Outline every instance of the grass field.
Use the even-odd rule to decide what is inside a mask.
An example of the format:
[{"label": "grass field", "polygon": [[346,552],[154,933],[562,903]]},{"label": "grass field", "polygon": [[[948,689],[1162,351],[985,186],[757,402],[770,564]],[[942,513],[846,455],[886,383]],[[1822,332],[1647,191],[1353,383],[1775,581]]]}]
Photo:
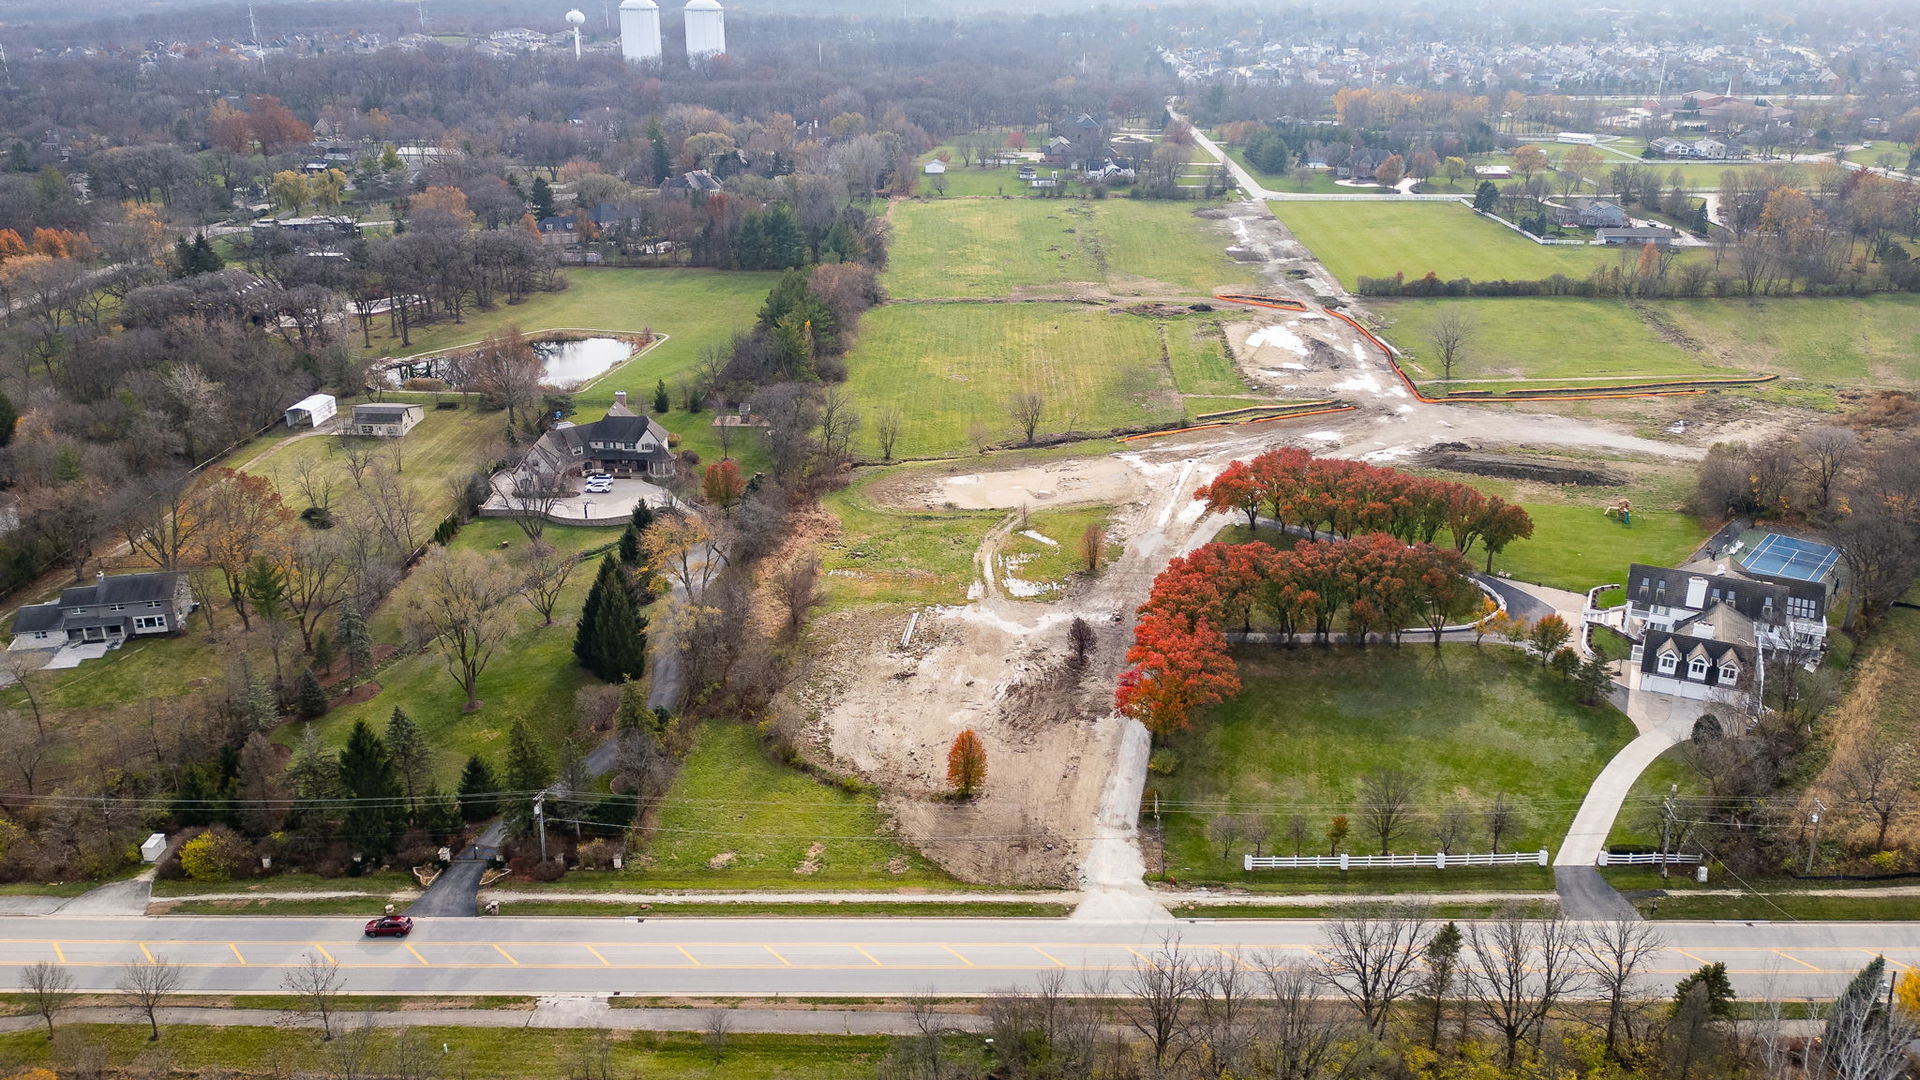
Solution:
[{"label": "grass field", "polygon": [[[1628,305],[1614,301],[1552,298],[1501,299],[1374,300],[1368,302],[1386,324],[1385,338],[1402,352],[1402,367],[1433,394],[1450,389],[1503,389],[1501,382],[1568,380],[1572,386],[1583,382],[1747,374],[1751,368],[1729,369],[1663,338]],[[1460,311],[1473,329],[1456,362],[1453,382],[1446,383],[1430,333],[1435,320],[1447,311]],[[1546,328],[1561,328],[1575,332],[1544,334]]]},{"label": "grass field", "polygon": [[[1015,578],[1021,585],[1015,595],[1024,595],[1027,588],[1038,587],[1032,598],[1047,600],[1075,578],[1087,573],[1082,548],[1083,538],[1090,525],[1106,529],[1112,508],[1096,506],[1031,512],[1028,516],[1027,527],[1010,534],[1000,548],[1002,564],[999,570],[1003,586],[1013,590],[1004,579]],[[1119,556],[1123,546],[1116,540],[1109,539],[1102,544],[1102,566]],[[1046,541],[1038,540],[1030,533],[1045,537]]]},{"label": "grass field", "polygon": [[877,507],[865,496],[864,486],[882,478],[876,471],[844,490],[824,496],[821,505],[836,517],[841,532],[830,539],[822,559],[831,610],[864,603],[949,604],[965,602],[969,585],[976,579],[974,555],[980,543],[1003,514],[993,511],[936,510],[910,511]]},{"label": "grass field", "polygon": [[[721,1076],[739,1080],[832,1080],[875,1072],[890,1041],[876,1036],[732,1034],[718,1062],[700,1033],[609,1034],[584,1030],[533,1030],[516,1027],[417,1027],[409,1030],[445,1076],[487,1075],[507,1080],[547,1080],[603,1067],[597,1044],[606,1041],[605,1075],[675,1080]],[[273,1026],[205,1027],[163,1025],[160,1041],[150,1044],[144,1024],[63,1024],[67,1037],[101,1049],[116,1074],[255,1074],[284,1069],[283,1076],[339,1072],[339,1054],[314,1031]],[[14,1069],[66,1065],[61,1042],[50,1042],[42,1029],[0,1034],[0,1061]],[[363,1068],[368,1061],[384,1061],[399,1032],[389,1029],[375,1032],[349,1069]],[[350,1025],[355,1021],[350,1013],[340,1018]]]},{"label": "grass field", "polygon": [[[1268,852],[1292,853],[1288,824],[1296,812],[1306,823],[1305,853],[1326,852],[1328,824],[1333,815],[1352,812],[1352,831],[1342,848],[1363,855],[1380,849],[1354,804],[1361,802],[1360,778],[1378,769],[1397,768],[1416,778],[1415,817],[1393,847],[1399,851],[1433,851],[1440,815],[1455,809],[1472,816],[1459,850],[1486,851],[1490,843],[1480,815],[1497,793],[1521,808],[1515,827],[1501,843],[1504,850],[1556,849],[1592,779],[1632,734],[1632,726],[1617,710],[1580,707],[1569,684],[1503,647],[1409,644],[1397,649],[1240,649],[1241,695],[1199,716],[1193,730],[1167,740],[1161,753],[1178,759],[1170,775],[1148,777],[1166,812],[1167,871],[1183,882],[1221,881],[1278,891],[1310,889],[1311,883],[1281,870],[1248,876],[1238,868],[1246,842],[1225,850],[1207,834],[1208,820],[1221,814],[1253,814],[1269,826]],[[1468,879],[1435,872],[1433,889],[1460,889]],[[1509,887],[1517,891],[1539,886],[1518,873]]]},{"label": "grass field", "polygon": [[1245,169],[1266,188],[1277,191],[1322,194],[1353,194],[1384,193],[1388,190],[1377,185],[1355,186],[1338,183],[1335,171],[1328,169],[1315,169],[1306,184],[1298,182],[1295,168],[1279,174],[1268,172],[1250,163],[1240,147],[1226,147],[1226,152],[1231,159]]},{"label": "grass field", "polygon": [[1225,257],[1228,235],[1219,224],[1193,216],[1194,203],[1110,198],[1103,200],[1047,199],[1000,200],[954,199],[895,203],[891,213],[895,236],[884,282],[890,294],[898,298],[1044,296],[1068,295],[1067,283],[1093,283],[1119,295],[1209,295],[1218,287],[1252,284],[1254,273]]},{"label": "grass field", "polygon": [[[724,344],[734,331],[749,328],[778,274],[687,268],[625,269],[572,268],[567,271],[568,288],[555,293],[534,293],[518,305],[502,304],[490,311],[470,311],[462,323],[442,322],[414,330],[410,347],[385,334],[385,320],[375,320],[372,348],[358,350],[365,359],[432,352],[477,341],[505,326],[516,325],[525,333],[560,327],[636,332],[650,327],[669,339],[608,373],[574,395],[579,420],[597,420],[617,390],[625,389],[638,402],[649,403],[656,381],[664,378],[670,387],[695,365],[702,347]],[[669,430],[682,436],[682,445],[711,460],[720,456],[705,413],[690,418],[676,410],[660,417]],[[495,431],[504,426],[504,415],[496,417]]]},{"label": "grass field", "polygon": [[[488,463],[504,445],[505,413],[480,411],[468,398],[458,410],[434,409],[430,395],[393,394],[392,399],[424,402],[423,419],[406,437],[365,441],[375,449],[375,460],[397,474],[419,502],[428,530],[455,509],[448,481],[464,477]],[[354,487],[339,440],[319,434],[301,438],[280,438],[258,453],[244,447],[235,457],[236,468],[269,478],[289,507],[297,511],[307,506],[295,483],[295,473],[302,461],[319,461],[332,485],[334,499],[344,504]]]},{"label": "grass field", "polygon": [[1466,207],[1452,203],[1386,202],[1271,202],[1273,213],[1351,290],[1360,276],[1384,277],[1399,273],[1412,280],[1432,271],[1443,279],[1466,277],[1477,280],[1546,278],[1556,273],[1583,279],[1595,268],[1615,264],[1621,256],[1618,250],[1568,246],[1543,246],[1524,239],[1502,225],[1479,217]]},{"label": "grass field", "polygon": [[[1920,298],[1906,293],[1850,298],[1782,298],[1645,301],[1629,305],[1618,301],[1551,298],[1406,300],[1369,301],[1387,325],[1383,336],[1404,353],[1402,363],[1409,374],[1430,390],[1481,388],[1499,390],[1507,382],[1536,386],[1658,378],[1721,377],[1773,372],[1783,380],[1749,392],[1764,394],[1793,393],[1831,408],[1832,390],[1842,388],[1906,389],[1920,382]],[[1467,314],[1472,330],[1450,384],[1442,381],[1428,329],[1449,305]]]},{"label": "grass field", "polygon": [[571,875],[552,886],[562,891],[613,891],[663,888],[813,890],[943,886],[953,883],[944,873],[890,837],[873,795],[863,790],[851,791],[765,759],[751,727],[712,721],[700,729],[695,747],[683,763],[661,808],[645,854],[630,860],[627,870]]},{"label": "grass field", "polygon": [[[1708,531],[1692,516],[1675,511],[1635,509],[1631,526],[1602,515],[1598,501],[1592,504],[1525,504],[1535,526],[1531,540],[1515,542],[1494,559],[1494,568],[1518,580],[1578,591],[1621,578],[1633,561],[1659,565],[1676,565],[1708,538]],[[1484,560],[1484,553],[1479,553],[1475,561]]]},{"label": "grass field", "polygon": [[[394,708],[402,707],[424,732],[433,751],[433,779],[445,790],[452,790],[467,756],[480,753],[498,768],[507,733],[516,717],[525,719],[531,731],[552,750],[573,727],[575,691],[597,681],[574,662],[571,651],[575,619],[598,566],[591,564],[576,569],[557,608],[553,626],[541,626],[539,616],[521,600],[508,600],[515,631],[496,651],[478,684],[483,707],[475,713],[462,713],[463,697],[437,651],[431,649],[396,661],[376,674],[380,692],[365,702],[339,707],[315,722],[325,746],[343,746],[354,722],[363,719],[380,731]],[[504,540],[516,551],[527,543],[515,524],[502,518],[470,522],[452,546],[494,552]],[[618,539],[618,531],[548,526],[543,539],[561,551],[580,551]],[[376,641],[399,642],[399,627],[393,603],[370,623]],[[301,726],[297,722],[279,729],[280,740],[297,746]]]},{"label": "grass field", "polygon": [[936,305],[894,304],[869,312],[848,361],[850,390],[868,417],[894,407],[904,416],[896,457],[946,456],[973,450],[969,432],[978,423],[992,443],[1021,436],[1008,412],[1009,397],[1026,389],[1042,394],[1048,406],[1038,432],[1097,431],[1179,418],[1183,410],[1172,375],[1161,361],[1161,346],[1153,320],[1066,304]]}]

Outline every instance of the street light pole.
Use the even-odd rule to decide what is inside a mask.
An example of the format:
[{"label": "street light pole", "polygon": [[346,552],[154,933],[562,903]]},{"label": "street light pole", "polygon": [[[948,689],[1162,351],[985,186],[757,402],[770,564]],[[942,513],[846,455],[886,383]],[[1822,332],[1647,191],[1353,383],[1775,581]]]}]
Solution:
[{"label": "street light pole", "polygon": [[538,836],[542,863],[547,862],[547,851],[544,821],[544,791],[536,796],[533,805],[533,815],[536,832]]}]

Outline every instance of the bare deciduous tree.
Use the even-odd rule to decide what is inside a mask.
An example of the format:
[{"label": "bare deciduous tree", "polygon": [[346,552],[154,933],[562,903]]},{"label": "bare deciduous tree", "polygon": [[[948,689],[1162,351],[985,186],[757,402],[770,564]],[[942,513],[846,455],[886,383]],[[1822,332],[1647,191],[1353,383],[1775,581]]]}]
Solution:
[{"label": "bare deciduous tree", "polygon": [[1878,740],[1868,740],[1857,747],[1837,770],[1834,777],[1838,793],[1877,823],[1875,850],[1885,850],[1891,822],[1910,803],[1916,771],[1913,751],[1905,745]]},{"label": "bare deciduous tree", "polygon": [[1417,790],[1414,779],[1403,770],[1388,768],[1374,771],[1363,778],[1360,793],[1363,803],[1359,815],[1366,829],[1380,840],[1380,855],[1389,854],[1392,841],[1405,830]]},{"label": "bare deciduous tree", "polygon": [[373,463],[379,444],[372,438],[349,434],[344,431],[337,442],[343,462],[356,489],[362,488],[367,471]]},{"label": "bare deciduous tree", "polygon": [[1473,336],[1474,327],[1471,318],[1457,305],[1443,305],[1429,327],[1429,340],[1438,356],[1443,380],[1453,380],[1455,367]]},{"label": "bare deciduous tree", "polygon": [[1277,1080],[1312,1080],[1342,1077],[1348,1073],[1341,1065],[1341,1056],[1363,1042],[1351,1023],[1330,1014],[1318,1000],[1319,981],[1315,972],[1295,957],[1270,955],[1250,957],[1249,962],[1264,978],[1267,1003],[1261,1046],[1267,1058],[1270,1074]]},{"label": "bare deciduous tree", "polygon": [[1503,792],[1497,794],[1485,812],[1485,822],[1488,831],[1491,851],[1498,852],[1504,839],[1517,827],[1517,811]]},{"label": "bare deciduous tree", "polygon": [[1420,951],[1426,933],[1427,915],[1425,908],[1411,905],[1370,906],[1341,915],[1329,923],[1317,975],[1321,982],[1347,998],[1360,1013],[1365,1026],[1374,1033],[1382,1032],[1392,1005],[1412,990],[1417,974]]},{"label": "bare deciduous tree", "polygon": [[902,411],[896,407],[889,406],[881,410],[875,421],[875,429],[876,442],[884,461],[893,461],[894,450],[901,433],[904,421]]},{"label": "bare deciduous tree", "polygon": [[424,556],[409,581],[404,618],[410,635],[417,641],[438,649],[450,674],[466,694],[466,711],[478,710],[477,680],[512,627],[500,606],[515,590],[514,578],[500,559],[472,550],[457,551],[435,546]]},{"label": "bare deciduous tree", "polygon": [[1574,925],[1559,917],[1530,921],[1518,907],[1509,907],[1494,919],[1468,926],[1468,984],[1484,1016],[1504,1039],[1506,1068],[1513,1069],[1522,1040],[1537,1038],[1548,1016],[1561,1002],[1580,989],[1584,974],[1577,960]]},{"label": "bare deciduous tree", "polygon": [[579,564],[579,559],[573,554],[560,552],[548,545],[536,542],[530,545],[517,561],[519,593],[543,619],[543,625],[552,625],[554,612],[570,577]]},{"label": "bare deciduous tree", "polygon": [[1632,1042],[1632,1031],[1624,1027],[1629,1021],[1628,1007],[1639,995],[1639,982],[1648,964],[1664,947],[1664,940],[1651,924],[1635,920],[1617,920],[1589,925],[1576,940],[1576,947],[1586,963],[1595,990],[1607,1000],[1606,1051],[1612,1056],[1622,1035]]},{"label": "bare deciduous tree", "polygon": [[123,967],[116,988],[130,1007],[140,1012],[149,1022],[151,1032],[149,1041],[157,1041],[160,1037],[157,1019],[158,1010],[168,998],[178,991],[182,980],[182,968],[176,964],[157,957],[150,960],[130,962]]},{"label": "bare deciduous tree", "polygon": [[1822,514],[1832,510],[1834,491],[1843,473],[1859,457],[1859,440],[1852,430],[1835,426],[1819,426],[1802,435],[1799,441],[1804,455],[1813,506]]},{"label": "bare deciduous tree", "polygon": [[732,1012],[724,1006],[706,1009],[703,1026],[703,1040],[712,1061],[717,1065],[724,1059],[732,1031]]},{"label": "bare deciduous tree", "polygon": [[1191,1009],[1199,989],[1200,971],[1191,958],[1182,952],[1178,939],[1170,937],[1143,961],[1137,960],[1122,986],[1127,995],[1119,1007],[1123,1019],[1147,1040],[1156,1072],[1162,1072],[1187,1033]]},{"label": "bare deciduous tree", "polygon": [[47,961],[38,961],[24,968],[21,975],[21,986],[37,1013],[43,1017],[49,1038],[53,1036],[55,1015],[66,1007],[72,995],[73,978],[64,966]]},{"label": "bare deciduous tree", "polygon": [[795,556],[780,567],[770,576],[769,585],[787,616],[786,633],[789,638],[797,636],[811,611],[826,602],[826,596],[820,586],[820,561],[818,553],[809,551]]},{"label": "bare deciduous tree", "polygon": [[333,1019],[337,1000],[343,986],[337,963],[322,957],[316,952],[309,952],[301,964],[287,972],[283,979],[283,986],[297,1001],[287,1012],[298,1019],[314,1018],[321,1023],[324,1041],[333,1040]]},{"label": "bare deciduous tree", "polygon": [[1046,398],[1036,390],[1029,389],[1018,392],[1009,399],[1008,410],[1026,445],[1033,445],[1036,433],[1046,411]]},{"label": "bare deciduous tree", "polygon": [[325,511],[330,510],[334,479],[334,473],[320,454],[298,453],[292,468],[293,485],[308,506]]}]

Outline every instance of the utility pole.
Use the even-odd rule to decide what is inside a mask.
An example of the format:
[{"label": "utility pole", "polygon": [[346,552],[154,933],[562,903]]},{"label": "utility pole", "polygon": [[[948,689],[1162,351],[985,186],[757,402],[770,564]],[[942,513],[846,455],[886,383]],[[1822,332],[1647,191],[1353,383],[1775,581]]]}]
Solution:
[{"label": "utility pole", "polygon": [[1677,793],[1677,784],[1672,784],[1664,802],[1662,829],[1660,873],[1663,880],[1668,879],[1670,875],[1670,860],[1669,855],[1671,834],[1676,815],[1675,800]]},{"label": "utility pole", "polygon": [[1821,801],[1816,798],[1815,803],[1817,809],[1809,814],[1809,818],[1812,829],[1812,836],[1808,848],[1805,864],[1804,873],[1811,874],[1818,845],[1818,835],[1821,813],[1827,809]]},{"label": "utility pole", "polygon": [[536,795],[533,805],[534,826],[538,836],[542,863],[547,861],[546,833],[544,819],[544,802],[545,792]]}]

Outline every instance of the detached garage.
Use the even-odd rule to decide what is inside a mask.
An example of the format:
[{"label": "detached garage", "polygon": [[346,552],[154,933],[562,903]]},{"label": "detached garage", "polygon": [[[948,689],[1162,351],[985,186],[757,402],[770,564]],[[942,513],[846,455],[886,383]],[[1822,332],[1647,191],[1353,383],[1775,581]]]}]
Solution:
[{"label": "detached garage", "polygon": [[290,428],[307,427],[318,427],[332,419],[338,413],[335,396],[324,394],[314,394],[300,401],[287,409],[284,415],[286,426]]}]

